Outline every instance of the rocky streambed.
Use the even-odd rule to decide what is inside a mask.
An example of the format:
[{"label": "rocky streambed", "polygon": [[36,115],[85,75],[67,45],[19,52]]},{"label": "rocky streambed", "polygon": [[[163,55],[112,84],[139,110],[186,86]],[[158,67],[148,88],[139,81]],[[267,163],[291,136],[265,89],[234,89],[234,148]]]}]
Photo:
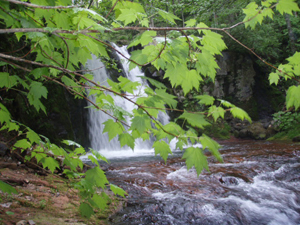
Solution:
[{"label": "rocky streambed", "polygon": [[236,142],[224,142],[221,152],[225,163],[218,163],[209,155],[210,171],[204,171],[198,178],[195,170],[186,171],[186,167],[180,157],[169,159],[165,165],[163,161],[152,160],[140,161],[125,160],[111,163],[107,171],[107,175],[110,181],[128,191],[127,207],[126,207],[110,219],[111,224],[221,224],[300,224],[300,145],[260,141],[240,141]]}]

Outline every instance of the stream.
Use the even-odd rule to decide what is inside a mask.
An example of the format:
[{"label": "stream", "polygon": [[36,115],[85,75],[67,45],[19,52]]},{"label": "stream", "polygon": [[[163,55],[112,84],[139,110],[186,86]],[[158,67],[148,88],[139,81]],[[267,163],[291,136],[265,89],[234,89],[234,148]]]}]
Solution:
[{"label": "stream", "polygon": [[[152,147],[152,140],[145,142],[136,139],[134,152],[128,147],[120,147],[117,137],[109,141],[107,133],[103,133],[104,123],[110,117],[105,114],[89,107],[89,136],[91,147],[110,159],[111,164],[105,166],[108,181],[121,187],[128,193],[126,207],[110,219],[111,224],[124,225],[138,224],[177,225],[195,224],[204,225],[233,224],[252,225],[293,225],[300,224],[300,145],[262,141],[244,141],[238,140],[224,141],[220,150],[225,163],[219,163],[211,156],[207,154],[210,171],[204,171],[198,176],[194,169],[187,171],[184,161],[181,159],[182,153],[175,150],[175,143],[169,143],[174,155],[165,163],[160,157],[154,157],[154,151]],[[149,86],[143,80],[144,73],[137,67],[129,71],[129,63],[122,55],[130,57],[126,46],[120,47],[113,45],[121,54],[117,55],[122,65],[125,76],[129,79],[143,85],[133,94],[137,96],[144,96],[144,90]],[[100,60],[94,57],[86,63],[86,67],[94,74],[94,81],[107,86],[106,80],[110,78],[109,72]],[[116,105],[130,112],[136,107],[122,98],[112,95]],[[168,113],[162,113],[157,118],[164,125],[169,121]],[[90,100],[95,102],[95,96],[91,95]],[[130,125],[130,119],[126,122]]]},{"label": "stream", "polygon": [[278,143],[263,141],[237,141],[221,143],[223,147],[220,151],[225,163],[218,163],[212,156],[208,155],[210,172],[204,170],[198,177],[194,169],[187,171],[185,164],[178,153],[169,159],[165,165],[163,160],[147,156],[143,157],[112,159],[106,173],[109,181],[121,187],[128,192],[126,207],[110,219],[111,224],[159,224],[163,225],[176,224],[208,224],[212,225],[219,224],[262,224],[279,225],[300,224],[300,144],[292,144]]}]

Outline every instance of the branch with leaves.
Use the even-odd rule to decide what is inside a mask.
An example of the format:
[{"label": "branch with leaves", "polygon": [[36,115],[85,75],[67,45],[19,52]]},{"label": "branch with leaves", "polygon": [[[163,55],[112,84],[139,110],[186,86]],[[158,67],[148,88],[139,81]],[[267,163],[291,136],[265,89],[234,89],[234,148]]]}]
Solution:
[{"label": "branch with leaves", "polygon": [[[16,0],[0,0],[0,17],[4,23],[0,33],[8,36],[14,33],[15,42],[22,42],[22,46],[31,46],[25,55],[19,56],[19,49],[4,50],[0,55],[2,69],[0,73],[0,89],[7,91],[21,90],[31,106],[46,113],[46,109],[41,100],[49,98],[46,81],[53,82],[63,87],[75,96],[86,99],[95,108],[107,114],[112,118],[104,122],[105,127],[103,132],[107,132],[110,140],[118,136],[121,146],[127,145],[134,150],[136,138],[150,139],[150,134],[157,139],[153,144],[154,153],[161,156],[165,161],[172,152],[168,143],[175,138],[177,148],[184,150],[183,158],[186,162],[188,169],[195,166],[198,176],[203,169],[210,170],[203,149],[208,149],[218,160],[223,161],[219,151],[219,144],[204,134],[199,135],[197,130],[202,130],[211,123],[206,118],[210,116],[216,121],[228,112],[237,118],[251,120],[247,113],[231,103],[206,95],[195,95],[198,104],[206,106],[206,110],[195,112],[177,109],[176,97],[170,94],[164,84],[147,78],[154,88],[146,88],[144,96],[137,96],[135,101],[131,97],[141,84],[120,76],[117,83],[108,79],[109,88],[93,81],[93,74],[81,69],[93,55],[97,57],[109,57],[108,50],[117,52],[130,62],[129,69],[150,65],[158,71],[164,71],[163,78],[168,80],[172,87],[182,90],[184,97],[194,90],[200,92],[200,86],[208,79],[215,80],[218,65],[216,59],[227,47],[220,33],[224,33],[241,46],[253,54],[265,64],[274,68],[276,72],[270,74],[269,81],[277,85],[280,76],[299,82],[300,52],[288,58],[288,63],[276,67],[267,62],[254,51],[238,40],[229,32],[237,27],[244,25],[253,29],[266,18],[273,19],[275,9],[281,14],[292,14],[300,9],[294,0],[270,0],[262,1],[260,5],[252,2],[243,11],[246,15],[243,21],[224,28],[210,27],[202,22],[192,19],[185,22],[187,27],[149,27],[149,18],[143,6],[136,2],[115,0],[111,2],[110,12],[101,14],[101,7],[95,10],[72,5],[70,0],[62,0],[43,6]],[[93,150],[86,156],[98,167],[91,168],[85,173],[78,173],[77,167],[82,167],[80,155],[87,154],[81,146],[74,142],[66,140],[63,142],[69,150],[53,144],[49,141],[29,128],[14,121],[5,105],[0,102],[0,121],[2,130],[15,131],[22,129],[24,135],[17,140],[13,147],[15,149],[32,149],[29,157],[34,157],[45,169],[49,169],[52,173],[57,169],[61,168],[56,158],[64,157],[63,164],[71,168],[63,171],[66,176],[81,179],[75,185],[83,196],[80,208],[83,216],[91,216],[94,208],[102,208],[106,198],[104,191],[100,196],[96,192],[97,188],[105,189],[107,185],[117,194],[124,196],[125,192],[108,182],[103,171],[99,167],[99,161],[108,161],[100,153]],[[106,41],[118,31],[130,31],[139,32],[127,47],[141,46],[127,57]],[[178,111],[182,113],[177,119],[189,126],[183,127],[174,122],[162,125],[158,120],[158,112],[166,110],[166,104],[169,110]],[[300,86],[292,85],[287,92],[286,108],[300,108]],[[117,106],[110,94],[119,96],[137,107],[131,113]],[[153,7],[154,15],[174,25],[178,17],[161,9]],[[166,35],[170,31],[182,32],[183,36],[169,40]],[[202,147],[184,147],[189,143],[201,142]],[[160,32],[164,34],[163,41],[154,41]],[[56,157],[50,157],[46,153],[49,149]],[[88,95],[95,96],[95,102],[89,99]],[[18,74],[19,69],[26,73],[22,76]],[[114,15],[112,22],[107,20]],[[131,119],[126,123],[126,117]],[[85,75],[79,72],[85,71]]]}]

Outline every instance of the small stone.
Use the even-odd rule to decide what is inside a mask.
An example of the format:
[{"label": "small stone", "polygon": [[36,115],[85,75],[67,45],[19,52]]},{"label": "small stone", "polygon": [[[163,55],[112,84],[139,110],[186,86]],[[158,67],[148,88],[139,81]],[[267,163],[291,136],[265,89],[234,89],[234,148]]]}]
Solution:
[{"label": "small stone", "polygon": [[36,225],[36,223],[32,220],[30,220],[28,221],[29,225]]},{"label": "small stone", "polygon": [[10,202],[6,203],[0,204],[1,207],[8,208],[10,207],[12,203]]},{"label": "small stone", "polygon": [[22,220],[18,222],[17,221],[16,225],[26,225],[27,223],[27,221],[26,220]]}]

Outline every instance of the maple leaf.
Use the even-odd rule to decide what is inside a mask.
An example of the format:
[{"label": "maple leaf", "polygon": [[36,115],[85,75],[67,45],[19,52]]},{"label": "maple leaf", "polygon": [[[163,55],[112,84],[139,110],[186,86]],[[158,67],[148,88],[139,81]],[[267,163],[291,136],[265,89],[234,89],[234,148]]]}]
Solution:
[{"label": "maple leaf", "polygon": [[153,147],[155,151],[155,155],[160,154],[160,155],[164,160],[165,162],[165,164],[169,154],[172,154],[172,152],[170,148],[169,143],[168,145],[165,141],[161,140],[162,141],[155,141],[153,145]]},{"label": "maple leaf", "polygon": [[214,105],[210,107],[208,112],[210,116],[211,115],[212,115],[215,121],[220,117],[222,117],[224,119],[225,110],[221,107],[217,107]]},{"label": "maple leaf", "polygon": [[293,11],[299,11],[299,8],[297,3],[293,0],[279,0],[278,4],[276,6],[276,10],[277,10],[283,15],[285,13],[289,13],[287,14],[293,15]]},{"label": "maple leaf", "polygon": [[289,87],[289,88],[287,92],[286,101],[286,108],[289,109],[291,107],[295,107],[295,111],[296,110],[300,107],[300,86],[293,86]]},{"label": "maple leaf", "polygon": [[184,112],[180,117],[177,117],[181,119],[186,119],[189,124],[196,127],[203,129],[205,125],[206,126],[210,125],[210,123],[206,121],[204,116],[200,114]]},{"label": "maple leaf", "polygon": [[236,107],[232,107],[230,111],[233,116],[242,120],[246,119],[247,120],[251,122],[251,118],[249,116],[245,111],[240,108]]},{"label": "maple leaf", "polygon": [[280,78],[278,74],[276,73],[270,73],[269,78],[268,78],[270,82],[270,84],[275,83],[273,84],[277,85]]},{"label": "maple leaf", "polygon": [[135,143],[135,139],[128,133],[123,133],[119,135],[120,146],[122,147],[126,145],[130,147],[133,151],[134,149]]},{"label": "maple leaf", "polygon": [[103,133],[107,132],[109,137],[109,141],[110,140],[117,136],[118,135],[122,134],[123,133],[123,129],[124,129],[121,123],[119,122],[115,122],[114,120],[110,119],[108,120],[103,123],[105,126],[104,130],[103,128]]},{"label": "maple leaf", "polygon": [[200,99],[199,103],[202,104],[209,105],[213,105],[214,101],[215,101],[214,97],[213,97],[209,95],[200,95],[195,97],[196,99]]},{"label": "maple leaf", "polygon": [[151,121],[147,115],[142,114],[142,115],[135,116],[131,121],[132,122],[131,126],[131,130],[136,130],[141,134],[145,131],[151,128]]},{"label": "maple leaf", "polygon": [[116,195],[121,195],[119,196],[125,197],[125,194],[127,194],[123,189],[115,185],[111,184],[110,183],[110,188],[112,192]]},{"label": "maple leaf", "polygon": [[56,168],[60,168],[59,164],[58,163],[55,159],[51,157],[48,157],[43,160],[42,161],[43,166],[46,168],[48,167],[51,172],[53,173]]},{"label": "maple leaf", "polygon": [[183,155],[182,159],[185,159],[187,167],[188,170],[194,166],[197,172],[198,177],[204,168],[205,169],[208,171],[209,171],[207,159],[200,148],[190,147],[186,149]]},{"label": "maple leaf", "polygon": [[208,148],[209,151],[213,153],[212,154],[216,157],[218,161],[222,162],[223,160],[218,150],[221,146],[215,141],[204,134],[200,137],[200,141],[202,145],[202,147],[203,149]]}]

